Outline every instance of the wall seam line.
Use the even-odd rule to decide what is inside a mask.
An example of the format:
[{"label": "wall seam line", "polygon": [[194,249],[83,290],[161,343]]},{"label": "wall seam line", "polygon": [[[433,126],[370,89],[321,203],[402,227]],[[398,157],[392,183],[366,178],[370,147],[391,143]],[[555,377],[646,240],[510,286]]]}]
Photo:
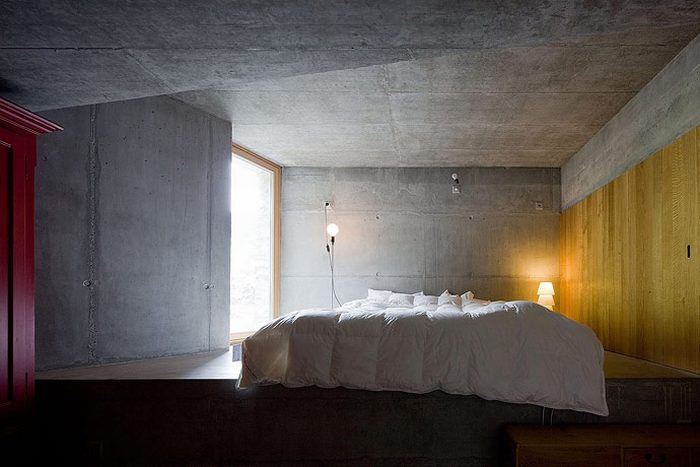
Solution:
[{"label": "wall seam line", "polygon": [[97,105],[91,105],[90,110],[90,135],[86,168],[87,182],[87,233],[88,240],[87,269],[88,277],[84,284],[88,289],[88,361],[95,364],[98,360],[97,352],[98,338],[96,326],[96,317],[98,310],[97,296],[98,264],[98,217],[99,163],[97,125]]},{"label": "wall seam line", "polygon": [[206,250],[208,255],[207,268],[207,283],[211,285],[206,289],[207,295],[208,323],[208,341],[207,348],[211,352],[212,314],[212,260],[213,256],[212,251],[212,189],[213,178],[212,176],[213,160],[213,127],[211,115],[208,119],[209,146],[207,166],[207,221]]}]

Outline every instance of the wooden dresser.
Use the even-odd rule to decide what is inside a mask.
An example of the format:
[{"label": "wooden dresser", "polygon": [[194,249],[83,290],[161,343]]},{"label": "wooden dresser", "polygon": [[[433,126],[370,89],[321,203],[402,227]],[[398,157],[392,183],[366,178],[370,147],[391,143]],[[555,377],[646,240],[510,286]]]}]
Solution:
[{"label": "wooden dresser", "polygon": [[513,425],[507,427],[508,443],[507,465],[522,467],[557,466],[578,466],[582,467],[615,466],[635,467],[660,465],[674,467],[700,467],[700,425],[579,425],[563,426]]}]

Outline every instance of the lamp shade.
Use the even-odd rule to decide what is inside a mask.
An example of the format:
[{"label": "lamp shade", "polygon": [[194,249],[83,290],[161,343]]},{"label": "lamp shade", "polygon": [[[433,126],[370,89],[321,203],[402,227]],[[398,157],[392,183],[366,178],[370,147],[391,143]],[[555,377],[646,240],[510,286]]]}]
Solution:
[{"label": "lamp shade", "polygon": [[552,282],[540,282],[538,288],[537,295],[555,295],[555,294]]},{"label": "lamp shade", "polygon": [[332,223],[331,223],[327,225],[327,229],[326,229],[329,236],[334,237],[339,233],[339,228],[336,224]]},{"label": "lamp shade", "polygon": [[545,294],[541,295],[539,295],[538,304],[539,304],[546,307],[551,307],[555,305],[555,303],[553,295]]}]

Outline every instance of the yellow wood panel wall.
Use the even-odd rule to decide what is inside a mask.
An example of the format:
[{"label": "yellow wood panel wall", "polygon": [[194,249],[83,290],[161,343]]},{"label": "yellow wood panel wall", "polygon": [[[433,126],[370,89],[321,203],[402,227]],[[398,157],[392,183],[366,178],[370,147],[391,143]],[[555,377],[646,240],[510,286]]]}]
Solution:
[{"label": "yellow wood panel wall", "polygon": [[[606,349],[700,373],[700,188],[700,160],[699,147],[700,127],[697,127],[564,212],[561,217],[561,284],[560,309],[562,313],[593,328]],[[691,249],[691,256],[686,255],[688,244]]]}]

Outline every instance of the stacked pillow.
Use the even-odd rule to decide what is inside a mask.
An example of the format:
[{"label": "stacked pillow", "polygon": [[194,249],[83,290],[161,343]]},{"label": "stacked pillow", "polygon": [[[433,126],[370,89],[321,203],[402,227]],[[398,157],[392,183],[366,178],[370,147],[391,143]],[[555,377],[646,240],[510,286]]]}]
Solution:
[{"label": "stacked pillow", "polygon": [[388,300],[389,304],[394,305],[400,307],[412,307],[414,304],[414,294],[396,293],[392,293]]},{"label": "stacked pillow", "polygon": [[388,301],[393,292],[389,290],[374,290],[376,289],[368,289],[368,294],[367,299],[375,301],[384,302]]},{"label": "stacked pillow", "polygon": [[426,295],[422,294],[414,297],[414,306],[423,306],[438,305],[438,296]]},{"label": "stacked pillow", "polygon": [[447,289],[439,296],[426,295],[421,291],[413,294],[401,293],[396,293],[390,290],[386,290],[368,289],[368,294],[367,299],[380,302],[387,302],[398,307],[426,306],[451,304],[458,307],[462,307],[468,305],[483,305],[491,302],[484,300],[476,299],[472,291],[468,291],[461,295],[451,294]]},{"label": "stacked pillow", "polygon": [[447,304],[451,304],[457,306],[457,307],[461,306],[461,297],[458,295],[449,293],[449,290],[445,290],[438,298],[438,306]]},{"label": "stacked pillow", "polygon": [[485,305],[491,303],[491,301],[490,300],[486,300],[473,298],[474,299],[470,299],[465,302],[463,302],[462,306],[464,306],[468,304],[477,305]]},{"label": "stacked pillow", "polygon": [[474,296],[473,292],[469,291],[468,291],[461,295],[461,300],[462,304],[464,304],[470,300],[474,300]]}]

